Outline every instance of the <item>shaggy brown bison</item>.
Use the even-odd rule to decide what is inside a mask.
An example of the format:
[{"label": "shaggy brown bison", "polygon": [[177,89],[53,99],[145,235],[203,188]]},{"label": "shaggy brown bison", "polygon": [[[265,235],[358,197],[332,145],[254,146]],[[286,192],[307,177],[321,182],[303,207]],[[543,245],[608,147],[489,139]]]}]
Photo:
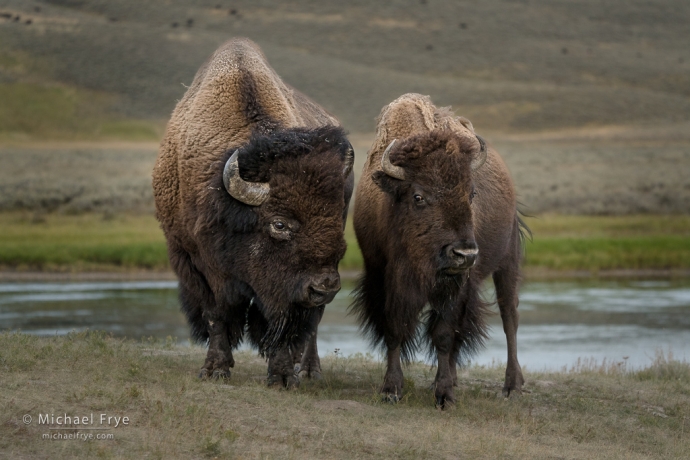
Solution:
[{"label": "shaggy brown bison", "polygon": [[234,364],[232,352],[245,336],[268,360],[268,384],[299,385],[294,365],[301,361],[300,376],[319,377],[320,365],[316,347],[316,330],[325,306],[341,287],[337,266],[345,251],[343,230],[352,191],[354,153],[337,121],[314,102],[282,82],[255,44],[245,39],[234,39],[221,46],[197,73],[191,86],[174,110],[152,175],[157,215],[167,240],[170,262],[179,279],[179,297],[196,341],[208,341],[209,349],[200,377],[228,377]]},{"label": "shaggy brown bison", "polygon": [[522,232],[512,181],[501,158],[476,135],[469,120],[454,116],[450,110],[436,108],[426,96],[407,93],[384,108],[379,116],[375,141],[369,153],[356,193],[354,216],[355,231],[364,257],[365,272],[357,288],[353,310],[376,345],[383,344],[387,351],[387,370],[381,392],[396,401],[403,387],[401,359],[408,360],[417,348],[417,330],[421,320],[425,327],[425,338],[437,355],[438,369],[434,383],[436,401],[441,407],[454,402],[453,386],[457,385],[456,365],[477,350],[486,337],[485,306],[479,296],[480,282],[492,274],[508,346],[508,362],[503,393],[520,392],[523,380],[516,350],[518,287]]}]

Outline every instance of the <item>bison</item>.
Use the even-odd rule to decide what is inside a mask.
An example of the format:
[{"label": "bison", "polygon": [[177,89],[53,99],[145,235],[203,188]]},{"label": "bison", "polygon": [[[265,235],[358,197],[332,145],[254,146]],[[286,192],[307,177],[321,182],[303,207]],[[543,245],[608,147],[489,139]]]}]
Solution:
[{"label": "bison", "polygon": [[[200,69],[189,88],[172,113],[152,175],[157,217],[166,237],[170,263],[179,279],[179,299],[195,340],[208,343],[208,353],[199,377],[228,378],[234,363],[232,352],[245,337],[268,359],[268,383],[290,387],[299,385],[299,377],[320,377],[320,365],[316,345],[316,329],[325,308],[341,287],[337,266],[346,249],[343,231],[354,183],[352,168],[355,153],[336,119],[305,96],[284,83],[267,62],[259,47],[248,39],[233,39],[222,45]],[[297,362],[301,373],[295,375]]]},{"label": "bison", "polygon": [[[405,94],[384,108],[378,118],[376,137],[368,156],[355,195],[354,226],[364,259],[365,271],[356,289],[352,309],[375,345],[383,345],[387,352],[387,369],[381,392],[395,402],[403,389],[401,358],[407,362],[418,348],[420,335],[436,354],[438,367],[434,383],[436,403],[442,407],[455,401],[453,387],[457,385],[456,364],[462,362],[480,347],[487,336],[484,318],[488,310],[479,293],[481,282],[492,274],[508,346],[508,360],[503,395],[520,392],[523,380],[516,349],[518,286],[524,227],[517,213],[514,188],[506,167],[498,154],[476,135],[469,120],[454,116],[449,108],[436,108],[426,96]],[[417,334],[419,324],[424,324],[424,334]]]}]

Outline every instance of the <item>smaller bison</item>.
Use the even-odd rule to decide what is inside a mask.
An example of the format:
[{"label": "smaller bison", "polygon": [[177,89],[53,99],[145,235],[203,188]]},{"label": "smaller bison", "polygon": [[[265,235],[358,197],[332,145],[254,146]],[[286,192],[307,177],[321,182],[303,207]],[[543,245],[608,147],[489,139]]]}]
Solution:
[{"label": "smaller bison", "polygon": [[394,402],[401,395],[403,384],[402,359],[408,361],[417,349],[417,333],[420,320],[424,323],[424,337],[437,353],[438,368],[434,383],[436,402],[441,407],[455,402],[453,387],[457,385],[456,364],[471,356],[487,337],[484,319],[487,312],[479,293],[482,281],[492,274],[508,347],[508,361],[503,392],[506,396],[521,390],[523,378],[517,358],[516,343],[519,269],[521,260],[523,227],[517,213],[514,187],[501,157],[474,133],[470,120],[454,116],[449,109],[435,107],[426,96],[407,93],[384,108],[379,116],[375,141],[370,151],[356,192],[354,225],[365,263],[365,272],[356,290],[356,299],[352,308],[375,345],[383,344],[387,351],[387,370],[381,392]]},{"label": "smaller bison", "polygon": [[300,384],[294,365],[301,362],[301,377],[320,377],[320,365],[316,345],[316,329],[325,308],[341,287],[337,266],[346,249],[343,230],[354,182],[352,170],[354,152],[337,120],[312,101],[283,82],[267,62],[257,45],[246,39],[233,39],[221,46],[201,68],[173,113],[152,175],[157,216],[165,233],[171,265],[179,279],[179,297],[195,340],[209,344],[207,357],[199,376],[228,378],[234,363],[232,352],[245,337],[268,359],[268,383],[291,387]]}]

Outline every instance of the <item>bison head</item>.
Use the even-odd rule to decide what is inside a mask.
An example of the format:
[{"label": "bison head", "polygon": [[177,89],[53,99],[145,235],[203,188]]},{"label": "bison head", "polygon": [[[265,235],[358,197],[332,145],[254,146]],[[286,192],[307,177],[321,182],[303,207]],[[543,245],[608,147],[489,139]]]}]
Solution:
[{"label": "bison head", "polygon": [[474,267],[479,255],[474,233],[472,204],[476,194],[471,173],[486,160],[486,147],[482,138],[466,137],[447,131],[437,130],[390,143],[382,155],[381,169],[373,174],[372,179],[387,195],[390,205],[386,216],[389,247],[387,253],[403,261],[420,278],[424,278],[433,285],[439,278],[455,277]]},{"label": "bison head", "polygon": [[225,233],[216,243],[216,256],[225,260],[222,264],[231,276],[238,278],[253,290],[268,318],[282,316],[292,307],[314,307],[323,305],[331,301],[341,287],[337,266],[346,249],[343,232],[346,205],[345,185],[352,168],[353,150],[340,128],[325,127],[313,130],[295,129],[274,132],[267,135],[254,135],[246,146],[234,150],[224,165],[223,184],[226,195],[219,199],[225,203],[224,212],[217,217]]}]

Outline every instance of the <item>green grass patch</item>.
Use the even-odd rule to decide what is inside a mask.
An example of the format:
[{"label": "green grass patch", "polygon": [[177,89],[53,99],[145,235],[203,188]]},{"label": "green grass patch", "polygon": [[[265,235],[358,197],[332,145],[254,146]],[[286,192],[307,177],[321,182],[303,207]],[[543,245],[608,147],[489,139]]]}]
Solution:
[{"label": "green grass patch", "polygon": [[123,119],[109,114],[107,109],[113,102],[115,98],[104,93],[75,88],[64,85],[15,82],[16,83],[0,83],[0,140],[113,140],[148,141],[160,139],[162,130],[160,124],[152,121]]},{"label": "green grass patch", "polygon": [[19,269],[60,270],[147,269],[168,269],[167,251],[164,237],[155,219],[151,216],[117,216],[113,217],[91,214],[74,216],[56,215],[32,217],[26,214],[9,213],[0,215],[0,265]]},{"label": "green grass patch", "polygon": [[339,265],[339,269],[352,270],[359,270],[363,268],[363,258],[355,234],[353,225],[352,216],[349,215],[345,230],[345,237],[347,244],[347,249],[345,255]]},{"label": "green grass patch", "polygon": [[[77,270],[168,269],[165,239],[154,216],[123,215],[112,217],[94,214],[33,216],[25,213],[0,213],[0,265],[9,268],[43,270]],[[690,216],[632,216],[618,217],[549,215],[538,219],[527,219],[534,235],[533,241],[527,241],[525,266],[556,270],[587,270],[594,271],[614,269],[690,269]],[[339,267],[344,270],[360,270],[364,262],[349,218],[345,233],[348,249]]]},{"label": "green grass patch", "polygon": [[594,271],[612,269],[690,269],[690,216],[654,216],[650,215],[624,216],[570,216],[549,215],[539,218],[528,218],[527,222],[533,233],[533,241],[527,241],[525,250],[526,254],[525,267],[539,267],[558,270],[587,270]]}]

